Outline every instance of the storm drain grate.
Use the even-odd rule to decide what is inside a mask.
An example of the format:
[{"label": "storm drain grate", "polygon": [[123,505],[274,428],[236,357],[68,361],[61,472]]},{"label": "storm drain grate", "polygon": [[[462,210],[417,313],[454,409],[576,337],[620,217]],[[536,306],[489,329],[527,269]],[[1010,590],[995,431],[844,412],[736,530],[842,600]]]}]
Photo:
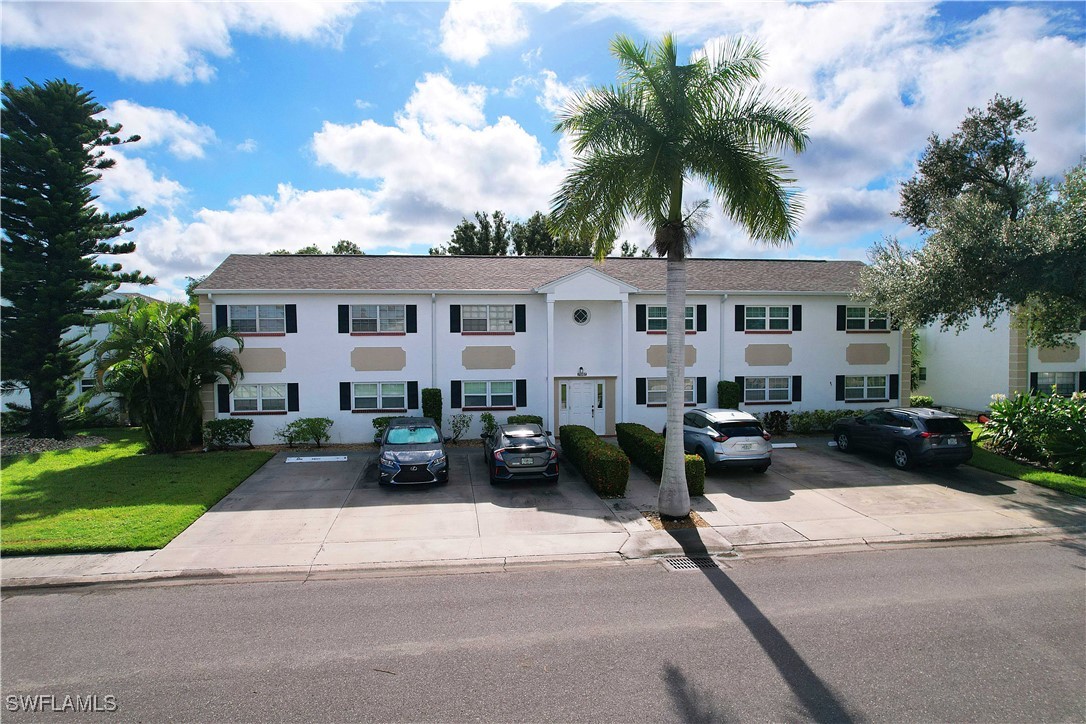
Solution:
[{"label": "storm drain grate", "polygon": [[712,569],[719,568],[718,562],[713,557],[707,556],[687,557],[689,556],[675,556],[662,559],[665,566],[671,570],[676,571],[707,569]]}]

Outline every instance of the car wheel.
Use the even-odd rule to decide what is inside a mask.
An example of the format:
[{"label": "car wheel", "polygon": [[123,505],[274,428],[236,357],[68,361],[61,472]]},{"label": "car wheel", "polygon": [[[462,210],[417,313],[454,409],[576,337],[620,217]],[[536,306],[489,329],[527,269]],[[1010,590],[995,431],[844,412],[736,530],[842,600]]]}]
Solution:
[{"label": "car wheel", "polygon": [[835,436],[837,447],[841,452],[850,453],[852,452],[851,447],[851,441],[847,433],[843,432],[838,432]]},{"label": "car wheel", "polygon": [[903,446],[898,446],[893,453],[893,462],[896,468],[903,470],[910,469],[913,465],[913,456],[907,447]]},{"label": "car wheel", "polygon": [[752,468],[754,473],[763,474],[768,470],[769,466],[767,465],[759,465],[761,466],[756,466]]}]

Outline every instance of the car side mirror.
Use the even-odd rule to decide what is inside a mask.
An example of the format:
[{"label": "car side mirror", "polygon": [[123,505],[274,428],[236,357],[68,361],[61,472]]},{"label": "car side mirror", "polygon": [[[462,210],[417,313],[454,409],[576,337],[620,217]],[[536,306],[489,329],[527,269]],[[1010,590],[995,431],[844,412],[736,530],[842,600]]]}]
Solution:
[{"label": "car side mirror", "polygon": [[552,436],[553,434],[553,432],[549,430],[545,430],[544,433],[548,436]]},{"label": "car side mirror", "polygon": [[481,439],[485,439],[489,436],[485,433],[481,433],[480,436]]},{"label": "car side mirror", "polygon": [[450,436],[444,436],[443,440],[445,444],[446,443],[451,443],[452,441],[452,437]]}]

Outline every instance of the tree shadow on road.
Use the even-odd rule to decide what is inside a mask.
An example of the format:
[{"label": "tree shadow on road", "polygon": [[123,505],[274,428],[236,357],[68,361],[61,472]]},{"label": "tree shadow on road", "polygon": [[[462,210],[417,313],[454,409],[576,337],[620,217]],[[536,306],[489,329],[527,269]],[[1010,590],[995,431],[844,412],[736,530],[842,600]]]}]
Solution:
[{"label": "tree shadow on road", "polygon": [[[844,701],[811,668],[783,634],[729,576],[725,570],[716,567],[701,570],[761,647],[791,690],[797,702],[811,719],[820,722],[854,722],[862,719],[849,710]],[[699,536],[686,534],[682,531],[668,531],[682,548],[686,556],[694,558],[711,556]],[[697,698],[691,700],[691,705],[697,705],[691,713],[696,714],[701,703]],[[669,693],[673,689],[669,681]]]}]

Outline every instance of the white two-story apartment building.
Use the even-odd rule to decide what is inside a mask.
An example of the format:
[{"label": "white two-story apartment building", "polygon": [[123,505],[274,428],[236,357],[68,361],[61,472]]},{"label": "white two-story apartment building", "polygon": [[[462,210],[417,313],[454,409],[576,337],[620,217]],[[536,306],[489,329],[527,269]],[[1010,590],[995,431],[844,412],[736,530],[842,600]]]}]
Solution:
[{"label": "white two-story apartment building", "polygon": [[[371,441],[374,416],[421,413],[421,389],[441,389],[445,417],[461,412],[475,415],[471,435],[480,431],[479,412],[491,412],[500,423],[511,414],[539,414],[548,428],[577,423],[613,435],[616,422],[639,422],[659,430],[665,423],[666,351],[665,260],[609,257],[602,263],[571,257],[311,256],[230,255],[197,289],[205,325],[233,327],[246,341],[240,357],[245,374],[233,391],[224,383],[204,392],[207,417],[246,416],[255,420],[253,442],[271,443],[276,429],[297,416],[334,419],[333,442]],[[716,405],[718,380],[738,381],[743,397],[741,407],[751,411],[824,409],[898,404],[909,395],[909,345],[885,318],[851,298],[862,263],[846,261],[688,259],[686,396],[689,405]]]}]

